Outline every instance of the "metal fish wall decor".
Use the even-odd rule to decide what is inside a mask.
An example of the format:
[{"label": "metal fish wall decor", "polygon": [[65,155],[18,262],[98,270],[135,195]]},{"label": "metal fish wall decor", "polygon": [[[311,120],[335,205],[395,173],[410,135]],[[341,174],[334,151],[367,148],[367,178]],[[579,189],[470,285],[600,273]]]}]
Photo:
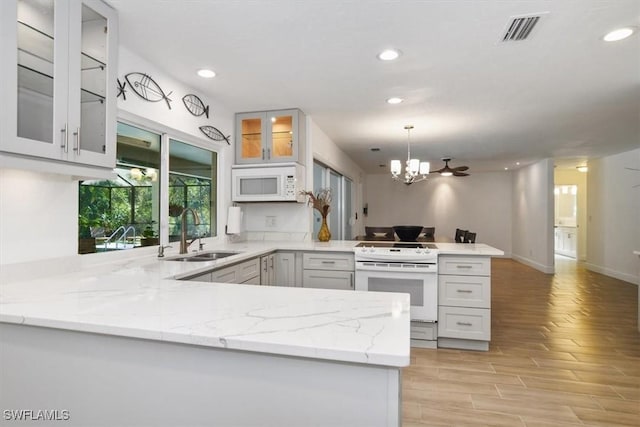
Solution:
[{"label": "metal fish wall decor", "polygon": [[159,102],[164,100],[167,104],[168,108],[171,109],[171,104],[170,106],[171,99],[168,97],[172,92],[165,94],[158,84],[148,75],[144,73],[134,72],[125,75],[125,79],[129,84],[130,88],[139,96],[145,100],[151,102]]},{"label": "metal fish wall decor", "polygon": [[215,141],[226,141],[229,146],[230,144],[229,140],[230,136],[225,136],[221,131],[216,128],[212,126],[207,125],[205,126],[200,126],[199,128],[204,135],[211,139]]},{"label": "metal fish wall decor", "polygon": [[184,104],[186,108],[191,114],[195,116],[199,116],[206,115],[206,118],[209,118],[209,106],[204,104],[202,100],[198,96],[194,94],[186,94],[182,99]]},{"label": "metal fish wall decor", "polygon": [[116,98],[122,96],[123,100],[127,101],[126,100],[126,92],[125,87],[126,89],[127,82],[122,82],[118,79],[117,78],[118,92]]}]

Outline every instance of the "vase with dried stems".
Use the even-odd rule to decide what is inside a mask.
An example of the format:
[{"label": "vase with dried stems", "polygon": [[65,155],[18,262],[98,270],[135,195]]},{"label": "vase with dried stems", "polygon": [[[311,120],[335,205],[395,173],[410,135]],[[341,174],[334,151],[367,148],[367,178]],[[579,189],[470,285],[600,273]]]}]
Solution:
[{"label": "vase with dried stems", "polygon": [[308,204],[310,205],[319,212],[322,218],[322,224],[317,236],[318,240],[322,242],[326,242],[330,240],[331,234],[327,224],[327,217],[331,209],[331,203],[332,197],[330,188],[320,189],[316,194],[310,191],[303,191],[300,193],[308,196]]}]

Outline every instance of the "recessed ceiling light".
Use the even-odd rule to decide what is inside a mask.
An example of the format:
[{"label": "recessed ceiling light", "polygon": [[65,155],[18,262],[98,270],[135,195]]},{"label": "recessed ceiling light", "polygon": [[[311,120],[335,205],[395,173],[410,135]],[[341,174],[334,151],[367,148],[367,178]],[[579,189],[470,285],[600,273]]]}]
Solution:
[{"label": "recessed ceiling light", "polygon": [[385,101],[389,104],[398,104],[403,102],[403,98],[393,97],[388,99]]},{"label": "recessed ceiling light", "polygon": [[506,167],[504,169],[505,171],[509,169],[510,168]]},{"label": "recessed ceiling light", "polygon": [[201,69],[197,71],[197,73],[200,77],[207,78],[212,78],[216,76],[216,73],[213,71],[209,69]]},{"label": "recessed ceiling light", "polygon": [[632,35],[634,31],[634,29],[630,27],[625,27],[627,28],[621,28],[610,32],[604,36],[604,40],[609,42],[614,41],[618,41],[626,38]]},{"label": "recessed ceiling light", "polygon": [[579,172],[587,172],[588,170],[588,166],[585,165],[581,165],[576,167]]},{"label": "recessed ceiling light", "polygon": [[391,49],[387,49],[378,54],[378,59],[385,61],[391,61],[396,59],[400,56],[400,52],[399,50]]},{"label": "recessed ceiling light", "polygon": [[519,166],[520,164],[520,162],[516,162],[516,165]]}]

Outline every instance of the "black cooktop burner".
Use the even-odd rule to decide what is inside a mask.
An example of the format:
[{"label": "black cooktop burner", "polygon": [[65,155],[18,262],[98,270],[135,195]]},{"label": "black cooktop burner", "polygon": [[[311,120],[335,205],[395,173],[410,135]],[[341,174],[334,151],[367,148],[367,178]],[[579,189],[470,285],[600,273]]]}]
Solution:
[{"label": "black cooktop burner", "polygon": [[420,248],[437,249],[436,245],[432,243],[408,242],[397,242],[387,241],[389,242],[381,241],[371,241],[369,242],[364,242],[360,243],[355,247],[368,247],[391,248],[407,248],[405,249]]}]

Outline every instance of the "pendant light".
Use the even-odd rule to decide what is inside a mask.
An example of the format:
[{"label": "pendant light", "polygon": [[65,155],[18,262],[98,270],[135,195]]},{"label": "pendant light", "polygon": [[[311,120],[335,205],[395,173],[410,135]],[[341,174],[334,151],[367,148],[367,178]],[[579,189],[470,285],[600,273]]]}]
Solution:
[{"label": "pendant light", "polygon": [[403,128],[407,130],[407,159],[405,165],[404,175],[402,175],[402,164],[400,160],[391,160],[390,169],[393,179],[404,183],[407,185],[427,179],[427,177],[430,171],[430,166],[429,162],[421,162],[419,159],[411,158],[410,145],[410,131],[414,128],[413,125],[407,125]]}]

